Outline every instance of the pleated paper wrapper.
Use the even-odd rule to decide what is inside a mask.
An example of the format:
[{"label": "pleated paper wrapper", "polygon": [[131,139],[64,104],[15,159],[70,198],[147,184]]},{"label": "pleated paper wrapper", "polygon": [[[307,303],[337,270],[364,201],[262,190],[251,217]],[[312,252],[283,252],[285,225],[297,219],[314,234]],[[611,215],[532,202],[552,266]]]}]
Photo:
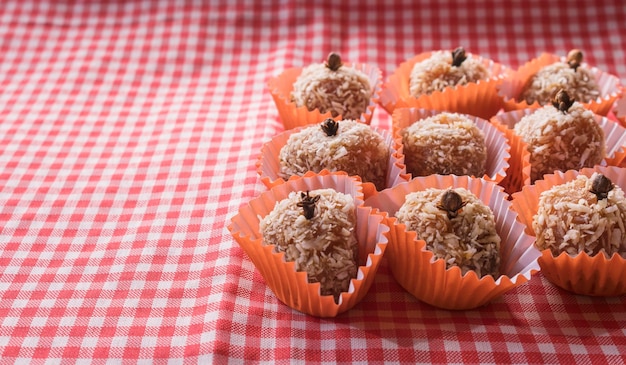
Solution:
[{"label": "pleated paper wrapper", "polygon": [[[538,262],[544,277],[558,287],[577,294],[592,296],[616,296],[626,294],[626,259],[617,254],[609,258],[602,254],[591,256],[584,252],[574,256],[564,253],[555,257],[549,248],[542,251]],[[574,180],[580,174],[591,177],[595,171],[604,174],[616,185],[626,191],[626,169],[613,166],[597,166],[593,168],[586,168],[579,171],[570,170],[553,174],[545,175],[543,180],[538,180],[534,185],[526,186],[520,192],[513,194],[512,206],[519,215],[520,221],[526,225],[528,234],[535,235],[532,225],[533,218],[538,211],[539,197],[541,193],[555,186]]]},{"label": "pleated paper wrapper", "polygon": [[[478,117],[466,114],[465,116],[472,120],[485,135],[485,142],[487,149],[487,154],[486,173],[482,177],[487,180],[498,182],[502,181],[505,177],[509,168],[510,150],[511,148],[504,132],[499,130],[488,121]],[[392,115],[392,132],[401,145],[402,138],[400,134],[401,130],[420,120],[442,113],[441,111],[416,108],[399,108],[394,111]]]},{"label": "pleated paper wrapper", "polygon": [[[302,106],[298,107],[295,103],[291,101],[291,93],[293,90],[293,85],[302,72],[303,67],[287,69],[275,77],[271,77],[268,81],[268,87],[276,106],[281,120],[286,130],[292,129],[298,127],[319,123],[328,118],[332,118],[336,120],[341,120],[342,116],[332,117],[330,112],[322,113],[317,109],[309,111],[306,106]],[[371,121],[381,91],[382,81],[382,73],[380,69],[372,65],[361,63],[344,63],[344,67],[352,67],[364,73],[367,77],[370,83],[372,90],[372,95],[365,112],[361,114],[359,121],[369,125]]]},{"label": "pleated paper wrapper", "polygon": [[616,120],[621,124],[619,125],[626,127],[626,93],[624,93],[617,101],[613,110],[613,116],[614,114]]},{"label": "pleated paper wrapper", "polygon": [[[333,173],[324,170],[318,174],[308,173],[301,178],[291,179],[263,193],[240,208],[237,214],[232,218],[228,228],[236,241],[243,249],[259,271],[269,287],[279,300],[295,310],[317,317],[334,317],[354,307],[364,298],[372,284],[387,245],[386,233],[390,230],[384,222],[384,216],[363,205],[363,193],[360,181],[343,173]],[[262,235],[259,230],[259,223],[274,207],[277,202],[287,198],[290,192],[311,190],[331,187],[340,192],[351,195],[354,199],[357,212],[356,233],[359,246],[359,266],[356,278],[351,280],[349,290],[340,294],[339,304],[335,302],[332,295],[320,296],[320,283],[308,283],[306,272],[296,272],[294,262],[285,262],[283,253],[276,253],[272,244],[264,245]]]},{"label": "pleated paper wrapper", "polygon": [[[528,81],[534,75],[542,68],[560,61],[565,61],[565,57],[561,57],[553,54],[543,53],[538,57],[526,63],[515,71],[510,73],[498,87],[498,92],[503,102],[503,107],[505,111],[517,110],[530,108],[534,109],[542,107],[537,101],[530,105],[524,100],[519,100]],[[590,102],[582,103],[587,109],[591,110],[596,114],[606,116],[611,110],[615,102],[622,95],[622,88],[620,80],[618,77],[583,63],[580,67],[589,67],[590,72],[594,75],[595,79],[600,89],[600,97]]]},{"label": "pleated paper wrapper", "polygon": [[[400,285],[419,300],[439,308],[454,310],[464,310],[480,307],[499,297],[508,291],[528,281],[539,268],[537,260],[540,254],[534,245],[534,238],[525,233],[526,226],[516,219],[518,214],[510,209],[510,203],[501,188],[493,182],[474,177],[446,175],[431,175],[426,177],[418,177],[389,189],[384,190],[366,200],[365,204],[387,213],[390,227],[389,241],[386,254],[392,274]],[[496,222],[496,229],[501,239],[500,255],[501,259],[500,271],[502,275],[497,278],[487,275],[479,279],[474,271],[470,271],[463,275],[458,267],[446,268],[446,262],[442,259],[436,259],[433,253],[426,248],[426,243],[418,238],[415,231],[407,231],[405,225],[398,223],[395,214],[405,201],[405,196],[412,192],[433,188],[445,189],[463,187],[470,191],[492,209]]]},{"label": "pleated paper wrapper", "polygon": [[[513,129],[516,123],[524,117],[533,113],[536,109],[529,108],[521,110],[515,110],[508,112],[498,114],[491,119],[492,124],[505,133],[511,145],[511,157],[509,161],[510,166],[505,177],[501,183],[507,193],[512,194],[521,190],[523,186],[532,184],[530,179],[531,173],[530,154],[527,149],[527,144],[515,133]],[[596,114],[594,117],[604,132],[605,139],[606,155],[601,164],[611,166],[620,166],[626,157],[626,129],[618,123],[605,117]]]},{"label": "pleated paper wrapper", "polygon": [[[284,183],[284,179],[279,176],[280,166],[280,161],[279,159],[280,151],[287,143],[289,137],[293,134],[301,131],[310,126],[304,126],[285,131],[275,136],[269,141],[262,146],[260,155],[256,163],[257,171],[264,185],[269,188]],[[406,167],[404,163],[404,157],[401,143],[393,138],[387,131],[377,128],[372,128],[372,130],[382,136],[389,148],[389,156],[387,168],[386,187],[391,187],[403,182],[407,181],[411,178],[406,172]],[[377,189],[370,183],[365,183],[372,186],[367,186],[367,192],[371,189]]]},{"label": "pleated paper wrapper", "polygon": [[510,70],[505,66],[494,62],[488,59],[472,54],[473,58],[478,60],[489,70],[491,75],[489,79],[446,88],[442,91],[437,91],[417,97],[411,95],[409,89],[411,72],[415,64],[430,57],[434,52],[426,52],[417,55],[399,65],[392,75],[387,78],[380,95],[380,104],[391,116],[396,108],[417,108],[455,112],[477,116],[487,120],[502,108],[502,98],[498,95],[497,87],[504,79]]}]

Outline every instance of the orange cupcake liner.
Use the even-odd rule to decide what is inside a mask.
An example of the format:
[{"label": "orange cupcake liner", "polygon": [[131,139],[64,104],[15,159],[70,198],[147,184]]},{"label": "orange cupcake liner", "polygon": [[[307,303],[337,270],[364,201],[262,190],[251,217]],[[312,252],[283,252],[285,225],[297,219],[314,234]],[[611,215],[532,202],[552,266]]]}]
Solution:
[{"label": "orange cupcake liner", "polygon": [[[363,188],[359,180],[344,173],[331,173],[325,170],[317,174],[310,172],[301,177],[292,179],[265,192],[241,207],[236,215],[232,218],[228,228],[234,238],[246,253],[278,299],[293,309],[317,317],[334,317],[352,308],[364,298],[372,284],[387,245],[386,235],[389,229],[384,222],[384,216],[378,213],[371,208],[363,205]],[[335,303],[332,295],[320,296],[320,283],[308,283],[306,272],[296,272],[294,262],[285,262],[283,253],[274,253],[274,245],[264,245],[262,236],[259,230],[259,221],[272,210],[277,202],[288,197],[290,192],[312,190],[321,188],[332,188],[343,193],[350,194],[354,199],[357,212],[356,234],[359,245],[359,265],[357,277],[351,280],[349,291],[341,293],[339,303]]]},{"label": "orange cupcake liner", "polygon": [[[615,253],[610,259],[603,254],[591,256],[584,252],[572,257],[565,252],[555,257],[550,250],[546,249],[541,252],[538,262],[544,277],[558,287],[577,294],[592,296],[616,296],[626,294],[626,259]],[[580,174],[591,177],[595,171],[604,174],[615,184],[621,188],[626,190],[626,169],[613,166],[597,166],[593,168],[586,168],[579,171],[570,170],[544,176],[544,180],[538,180],[534,185],[526,186],[519,192],[513,194],[512,207],[518,213],[520,221],[527,226],[526,233],[535,236],[532,226],[533,217],[538,212],[539,198],[541,193],[555,186],[574,180]]]},{"label": "orange cupcake liner", "polygon": [[493,125],[502,132],[504,133],[511,147],[509,163],[510,165],[506,175],[503,180],[499,183],[505,190],[507,194],[511,194],[515,192],[520,191],[523,186],[530,184],[531,169],[530,158],[530,154],[527,149],[527,144],[518,135],[514,133],[513,126],[518,119],[513,121],[509,120],[509,113],[495,115],[491,120]]},{"label": "orange cupcake liner", "polygon": [[[268,87],[277,108],[280,118],[286,130],[292,129],[298,127],[319,123],[328,118],[332,118],[336,120],[341,120],[342,116],[332,117],[330,112],[322,113],[317,109],[309,111],[306,106],[299,107],[292,101],[290,96],[293,89],[293,85],[302,72],[303,68],[289,68],[277,76],[271,77],[268,81]],[[378,68],[371,65],[360,63],[345,63],[346,67],[352,67],[364,73],[368,78],[373,92],[366,110],[360,117],[360,121],[369,125],[371,121],[375,108],[377,104],[382,84],[382,71]]]},{"label": "orange cupcake liner", "polygon": [[[499,183],[504,187],[506,192],[510,194],[520,191],[522,187],[531,184],[531,173],[530,154],[527,149],[527,144],[515,133],[513,129],[516,123],[524,117],[533,113],[536,109],[529,108],[521,110],[515,110],[499,114],[491,118],[491,122],[500,130],[506,134],[511,146],[511,157],[509,161],[510,165],[506,177]],[[594,118],[604,132],[606,149],[606,155],[601,165],[620,166],[626,158],[626,128],[607,118],[596,114]]]},{"label": "orange cupcake liner", "polygon": [[[309,126],[303,126],[287,130],[275,136],[269,141],[262,146],[260,154],[255,165],[262,182],[266,187],[270,189],[285,182],[279,175],[280,167],[279,155],[282,148],[286,145],[289,138],[293,133],[299,132]],[[406,167],[404,163],[404,156],[402,153],[402,145],[396,140],[385,130],[377,128],[373,128],[374,131],[382,136],[389,148],[389,156],[386,181],[387,187],[391,187],[403,182],[410,180],[410,175],[406,173]],[[363,183],[373,185],[371,183]]]},{"label": "orange cupcake liner", "polygon": [[[509,160],[511,156],[510,152],[511,148],[505,134],[488,121],[476,116],[466,115],[469,119],[473,121],[477,126],[485,135],[485,142],[487,149],[487,165],[486,172],[482,178],[498,183],[504,179],[509,168]],[[392,115],[392,133],[402,146],[401,130],[411,125],[417,121],[442,113],[442,111],[416,108],[397,108]]]},{"label": "orange cupcake liner", "polygon": [[[541,255],[534,245],[534,238],[525,233],[525,226],[517,218],[517,213],[510,209],[510,203],[502,189],[493,182],[475,177],[447,175],[432,175],[425,177],[418,177],[381,192],[367,199],[364,204],[388,213],[389,239],[386,255],[393,276],[401,286],[419,300],[439,308],[455,310],[473,309],[486,304],[512,289],[528,281],[539,269],[537,258]],[[416,231],[407,231],[405,225],[398,222],[394,216],[405,200],[405,196],[411,192],[434,188],[444,189],[464,187],[474,194],[493,210],[496,221],[496,228],[502,240],[500,250],[502,275],[497,278],[487,275],[479,279],[475,272],[471,271],[463,275],[458,267],[447,268],[444,259],[435,259],[434,254],[426,248],[426,242],[417,238]]]},{"label": "orange cupcake liner", "polygon": [[612,110],[613,115],[620,125],[626,127],[626,94],[623,94],[615,103],[613,111]]},{"label": "orange cupcake liner", "polygon": [[409,87],[411,70],[415,64],[430,57],[433,52],[426,52],[415,56],[409,60],[402,63],[386,81],[380,95],[380,104],[391,116],[396,108],[419,108],[455,112],[472,115],[487,119],[496,114],[502,108],[502,100],[497,91],[497,87],[504,79],[508,71],[507,67],[476,55],[472,55],[475,59],[480,60],[491,73],[492,77],[487,80],[481,80],[477,82],[447,88],[442,91],[436,91],[431,94],[421,96],[416,98],[410,94]]},{"label": "orange cupcake liner", "polygon": [[[544,67],[560,61],[564,61],[566,57],[560,57],[556,55],[547,53],[543,53],[539,57],[527,62],[516,71],[510,73],[498,87],[498,93],[503,103],[503,110],[508,111],[517,110],[530,108],[535,109],[542,106],[537,102],[529,105],[526,101],[522,101],[518,100],[523,91],[526,84],[531,77]],[[622,95],[622,86],[618,77],[602,71],[594,67],[589,68],[599,86],[601,96],[597,99],[583,104],[587,109],[591,110],[596,114],[606,116],[611,110],[615,102]],[[585,62],[583,65],[589,66]]]}]

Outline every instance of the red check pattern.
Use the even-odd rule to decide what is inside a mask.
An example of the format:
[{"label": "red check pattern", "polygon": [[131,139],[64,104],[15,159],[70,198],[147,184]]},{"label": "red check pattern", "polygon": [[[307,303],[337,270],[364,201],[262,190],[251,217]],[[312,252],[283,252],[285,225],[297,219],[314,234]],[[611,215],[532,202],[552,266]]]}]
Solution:
[{"label": "red check pattern", "polygon": [[[376,64],[387,77],[401,62],[420,52],[463,45],[466,49],[514,68],[545,51],[562,54],[575,47],[585,50],[587,62],[626,80],[626,8],[621,1],[596,1],[587,5],[569,1],[480,2],[400,1],[385,6],[355,0],[319,2],[284,0],[267,4],[243,0],[204,2],[121,1],[97,2],[5,1],[0,8],[0,354],[3,363],[249,363],[276,364],[299,363],[413,364],[418,363],[620,363],[626,361],[626,298],[577,297],[552,286],[540,275],[485,307],[470,311],[456,312],[435,309],[412,298],[397,285],[384,264],[364,302],[336,319],[318,319],[295,312],[278,301],[225,227],[240,206],[265,190],[253,167],[263,143],[283,129],[266,86],[266,79],[289,67],[319,62],[333,49],[346,59]],[[390,118],[378,107],[372,125],[389,129]]]}]

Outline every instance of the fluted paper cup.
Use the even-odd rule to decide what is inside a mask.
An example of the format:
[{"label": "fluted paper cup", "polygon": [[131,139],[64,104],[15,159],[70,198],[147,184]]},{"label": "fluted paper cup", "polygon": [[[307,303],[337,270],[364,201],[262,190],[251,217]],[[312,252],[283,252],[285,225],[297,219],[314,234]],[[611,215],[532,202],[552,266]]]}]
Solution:
[{"label": "fluted paper cup", "polygon": [[[510,167],[507,172],[507,176],[501,184],[509,194],[520,191],[523,186],[531,184],[531,173],[530,154],[527,149],[527,144],[513,131],[514,125],[524,117],[533,113],[536,109],[527,108],[529,109],[515,110],[508,112],[498,114],[491,119],[492,123],[507,135],[511,146],[511,150]],[[619,166],[626,157],[626,129],[614,121],[597,114],[593,117],[602,129],[605,137],[606,154],[601,164],[612,166]]]},{"label": "fluted paper cup", "polygon": [[487,120],[502,108],[502,99],[498,94],[496,86],[502,81],[510,70],[505,66],[474,54],[470,55],[475,59],[479,60],[490,72],[491,76],[489,79],[446,88],[442,91],[436,91],[431,94],[414,97],[409,90],[411,72],[415,64],[429,58],[434,52],[426,52],[417,55],[399,65],[397,69],[387,78],[380,95],[380,104],[391,116],[396,108],[417,108],[455,112],[477,116]]},{"label": "fluted paper cup", "polygon": [[[544,277],[558,287],[577,294],[593,296],[614,296],[626,294],[626,259],[617,254],[607,258],[603,253],[592,256],[584,252],[573,256],[564,252],[555,257],[549,248],[541,252],[538,262]],[[526,186],[520,192],[513,194],[512,206],[519,216],[520,221],[525,224],[527,228],[526,233],[536,236],[532,224],[534,215],[538,212],[540,194],[556,186],[574,180],[580,174],[590,177],[596,172],[602,173],[621,189],[626,190],[626,169],[612,166],[607,167],[597,166],[593,168],[586,168],[579,171],[570,170],[553,174],[545,175],[543,180],[536,181],[534,185]]]},{"label": "fluted paper cup", "polygon": [[[502,181],[505,177],[509,166],[510,152],[511,148],[507,139],[504,133],[489,122],[479,117],[468,115],[464,115],[476,124],[479,129],[484,133],[487,150],[487,155],[486,172],[482,177],[487,180],[498,182]],[[442,113],[441,111],[416,108],[398,108],[393,112],[392,119],[392,132],[401,145],[402,143],[401,130],[420,120]]]},{"label": "fluted paper cup", "polygon": [[616,102],[614,106],[613,113],[613,115],[618,122],[621,126],[626,127],[626,94],[622,94],[622,95]]},{"label": "fluted paper cup", "polygon": [[[341,120],[343,116],[332,117],[330,112],[322,113],[317,109],[309,111],[306,106],[297,106],[291,99],[291,94],[294,84],[304,69],[300,68],[291,68],[284,71],[277,76],[271,77],[268,81],[268,86],[278,111],[281,120],[286,130],[298,127],[319,123],[328,118],[332,118],[336,120]],[[370,100],[365,112],[361,114],[359,121],[369,125],[379,98],[382,82],[382,73],[380,69],[372,65],[361,63],[344,63],[345,67],[351,67],[364,73],[368,78],[372,92]]]},{"label": "fluted paper cup", "polygon": [[[517,213],[510,209],[510,203],[501,188],[493,182],[475,177],[447,175],[432,175],[425,177],[418,177],[377,194],[366,200],[365,204],[388,214],[388,221],[390,226],[389,241],[386,254],[392,274],[401,286],[418,299],[436,307],[455,310],[472,309],[486,304],[510,290],[528,281],[539,268],[537,261],[540,252],[535,248],[533,237],[525,233],[526,226],[517,219]],[[462,275],[459,267],[446,268],[446,262],[442,259],[436,259],[433,253],[426,248],[426,243],[418,237],[416,231],[407,231],[406,226],[397,221],[395,214],[404,203],[407,194],[431,188],[446,189],[461,187],[469,190],[493,211],[496,222],[496,229],[501,239],[500,256],[501,262],[500,269],[501,275],[495,279],[492,275],[486,275],[479,279],[474,270]]]},{"label": "fluted paper cup", "polygon": [[[293,134],[301,131],[310,126],[304,126],[285,131],[275,136],[269,141],[264,144],[261,149],[261,153],[256,163],[257,171],[264,185],[269,188],[284,183],[284,179],[280,175],[280,151],[287,143],[289,137]],[[411,178],[406,172],[406,167],[404,163],[404,156],[402,153],[402,145],[390,135],[387,131],[377,128],[373,128],[374,132],[382,136],[389,148],[389,154],[386,177],[386,187],[391,187],[397,185],[398,183],[407,181]],[[345,171],[350,175],[353,174],[349,171]],[[326,169],[333,171],[330,167]]]},{"label": "fluted paper cup", "polygon": [[[547,53],[543,53],[538,57],[529,61],[523,65],[517,70],[508,74],[502,83],[498,85],[498,92],[503,101],[503,107],[505,111],[524,109],[530,108],[535,109],[542,106],[536,101],[530,105],[524,100],[520,100],[525,87],[529,80],[540,70],[545,67],[560,61],[566,61],[565,57]],[[588,109],[597,114],[605,116],[609,113],[615,102],[622,94],[622,87],[619,78],[615,76],[583,63],[581,67],[588,67],[600,88],[600,95],[597,99],[582,104]]]},{"label": "fluted paper cup", "polygon": [[[362,186],[359,180],[344,173],[333,173],[323,171],[318,174],[308,172],[303,177],[292,179],[269,190],[242,206],[232,219],[228,227],[234,238],[243,249],[259,271],[269,287],[279,300],[295,310],[317,317],[334,317],[350,309],[360,302],[367,293],[372,284],[387,245],[385,234],[390,230],[383,221],[384,217],[363,204]],[[265,245],[259,229],[259,221],[272,211],[276,203],[288,197],[290,192],[312,190],[332,187],[337,191],[353,196],[356,208],[356,233],[359,246],[359,266],[356,278],[351,279],[349,291],[341,293],[337,304],[332,295],[320,295],[320,283],[308,283],[306,272],[296,272],[294,262],[285,262],[284,253],[276,253],[272,244]]]}]

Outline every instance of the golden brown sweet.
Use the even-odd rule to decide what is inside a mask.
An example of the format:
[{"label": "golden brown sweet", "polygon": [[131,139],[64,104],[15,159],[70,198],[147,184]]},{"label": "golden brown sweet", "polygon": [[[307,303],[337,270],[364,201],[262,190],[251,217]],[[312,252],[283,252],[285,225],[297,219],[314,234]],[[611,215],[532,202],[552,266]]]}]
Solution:
[{"label": "golden brown sweet", "polygon": [[572,101],[565,92],[561,92],[553,105],[547,105],[522,118],[514,127],[514,131],[527,145],[527,149],[530,153],[531,175],[531,182],[542,178],[544,174],[571,169],[579,170],[584,167],[591,167],[600,163],[605,156],[605,143],[603,130],[595,120],[592,112],[584,108],[580,103]]},{"label": "golden brown sweet", "polygon": [[425,94],[430,94],[435,91],[441,91],[450,86],[463,85],[469,83],[490,78],[490,72],[484,65],[470,54],[466,54],[464,49],[460,47],[452,51],[436,51],[428,58],[415,64],[411,72],[409,80],[409,86],[410,94],[416,97]]},{"label": "golden brown sweet", "polygon": [[590,178],[581,174],[574,180],[554,187],[540,194],[537,214],[533,218],[533,228],[537,237],[536,244],[540,250],[549,249],[555,257],[564,252],[572,256],[584,252],[592,256],[602,252],[608,257],[616,253],[626,258],[626,203],[623,190],[603,175],[596,173]]},{"label": "golden brown sweet", "polygon": [[278,202],[270,213],[260,221],[259,229],[263,237],[263,243],[275,245],[275,252],[285,252],[285,260],[295,262],[296,271],[306,271],[309,283],[319,282],[321,286],[321,295],[333,295],[337,302],[341,292],[348,291],[351,279],[356,277],[358,266],[358,245],[355,232],[356,218],[356,210],[353,199],[350,195],[338,192],[333,189],[319,189],[306,192],[291,192],[288,198]]},{"label": "golden brown sweet", "polygon": [[482,177],[486,170],[487,151],[484,134],[471,119],[461,114],[444,112],[418,121],[400,131],[405,157],[405,162],[408,172],[415,176],[426,176],[432,174],[439,174],[470,175]]},{"label": "golden brown sweet", "polygon": [[389,159],[389,147],[381,135],[372,130],[368,125],[352,120],[335,121],[330,118],[318,125],[313,125],[291,135],[280,151],[279,158],[280,169],[279,176],[285,180],[294,175],[302,175],[309,171],[320,172],[323,168],[332,171],[343,171],[351,175],[359,175],[364,182],[371,182],[380,190],[386,188],[387,167]]},{"label": "golden brown sweet", "polygon": [[566,62],[558,62],[541,68],[536,74],[532,76],[524,87],[521,98],[530,104],[537,102],[541,105],[545,105],[550,104],[558,91],[563,90],[567,92],[574,100],[582,103],[586,103],[596,99],[600,96],[600,91],[593,75],[588,67],[582,64],[583,53],[576,49],[569,52]]},{"label": "golden brown sweet", "polygon": [[501,239],[496,230],[495,219],[492,210],[469,191],[463,188],[450,189],[446,190],[430,188],[423,191],[414,192],[407,195],[405,202],[397,212],[396,216],[400,223],[404,223],[408,230],[416,231],[418,239],[425,240],[427,250],[432,251],[436,258],[445,260],[447,267],[458,266],[463,275],[472,269],[479,276],[492,275],[496,279],[499,275],[500,256],[499,252]]},{"label": "golden brown sweet", "polygon": [[325,63],[315,64],[305,67],[293,86],[293,90],[291,94],[291,100],[298,106],[306,106],[308,110],[319,109],[321,113],[331,112],[333,118],[341,115],[343,119],[359,119],[361,114],[365,112],[372,96],[372,89],[368,77],[363,72],[342,64],[340,56],[332,52]]}]

